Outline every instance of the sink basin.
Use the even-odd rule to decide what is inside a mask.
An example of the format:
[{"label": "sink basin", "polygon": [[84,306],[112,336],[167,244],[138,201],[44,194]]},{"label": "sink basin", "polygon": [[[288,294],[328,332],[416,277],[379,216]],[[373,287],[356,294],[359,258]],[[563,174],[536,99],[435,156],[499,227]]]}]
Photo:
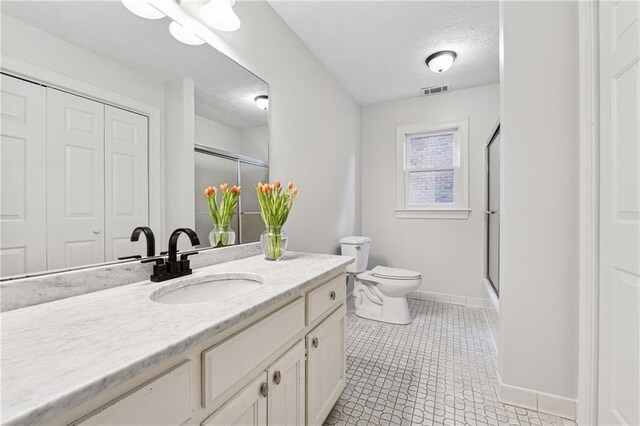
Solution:
[{"label": "sink basin", "polygon": [[259,288],[263,285],[264,280],[259,274],[243,273],[221,273],[206,276],[183,279],[164,286],[151,294],[150,299],[158,303],[173,304],[187,304],[222,301],[248,293]]}]

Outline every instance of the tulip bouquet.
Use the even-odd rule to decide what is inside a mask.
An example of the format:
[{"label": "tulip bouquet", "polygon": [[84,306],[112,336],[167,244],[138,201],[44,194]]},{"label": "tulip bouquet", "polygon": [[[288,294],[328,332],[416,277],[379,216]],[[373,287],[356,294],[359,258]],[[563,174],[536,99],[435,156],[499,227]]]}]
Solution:
[{"label": "tulip bouquet", "polygon": [[235,240],[235,232],[230,228],[230,224],[236,209],[241,191],[241,187],[233,185],[230,189],[228,182],[220,186],[221,199],[219,204],[217,198],[217,191],[216,187],[209,187],[205,189],[204,194],[209,208],[209,212],[214,226],[214,228],[209,237],[211,245],[215,247],[234,244]]},{"label": "tulip bouquet", "polygon": [[286,249],[287,239],[286,234],[283,233],[282,228],[287,219],[298,191],[290,181],[284,190],[280,181],[276,180],[273,184],[265,183],[267,184],[258,183],[256,190],[261,209],[261,215],[266,227],[266,231],[262,234],[261,239],[262,246],[266,259],[271,260],[276,260],[282,258]]}]

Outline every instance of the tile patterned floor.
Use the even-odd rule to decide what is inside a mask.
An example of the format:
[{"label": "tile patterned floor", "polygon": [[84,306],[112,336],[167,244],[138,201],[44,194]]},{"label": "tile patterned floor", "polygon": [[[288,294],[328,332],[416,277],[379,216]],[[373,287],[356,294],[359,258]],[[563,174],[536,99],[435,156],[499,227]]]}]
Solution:
[{"label": "tile patterned floor", "polygon": [[325,425],[560,425],[574,424],[560,418],[529,410],[502,404],[498,401],[493,387],[495,382],[496,354],[482,310],[447,304],[409,299],[410,307],[414,320],[410,326],[398,326],[362,319],[354,315],[352,306],[348,308],[347,327],[347,382],[345,391],[326,420]]}]

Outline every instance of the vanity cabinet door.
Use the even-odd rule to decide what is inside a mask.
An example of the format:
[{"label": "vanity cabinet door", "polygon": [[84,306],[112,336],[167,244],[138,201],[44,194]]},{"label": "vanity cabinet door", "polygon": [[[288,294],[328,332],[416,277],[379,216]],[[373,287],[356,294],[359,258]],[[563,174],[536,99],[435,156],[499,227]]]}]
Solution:
[{"label": "vanity cabinet door", "polygon": [[263,426],[267,425],[267,403],[268,385],[266,373],[263,373],[251,383],[215,412],[202,423],[202,426]]},{"label": "vanity cabinet door", "polygon": [[268,410],[268,426],[287,426],[304,425],[305,405],[305,349],[304,342],[300,341],[267,370],[269,381]]},{"label": "vanity cabinet door", "polygon": [[307,425],[321,425],[324,421],[345,387],[346,362],[345,355],[345,330],[344,326],[345,308],[342,304],[337,310],[321,323],[306,337],[307,353]]}]

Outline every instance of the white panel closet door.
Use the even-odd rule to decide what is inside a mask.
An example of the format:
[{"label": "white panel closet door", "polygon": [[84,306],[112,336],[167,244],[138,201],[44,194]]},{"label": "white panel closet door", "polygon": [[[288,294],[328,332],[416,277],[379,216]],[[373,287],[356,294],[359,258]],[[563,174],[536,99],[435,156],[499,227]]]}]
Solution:
[{"label": "white panel closet door", "polygon": [[137,244],[130,242],[131,231],[137,226],[147,226],[149,222],[148,201],[148,128],[147,117],[106,105],[105,110],[105,154],[106,238],[106,261],[115,260],[120,257],[138,254],[146,256],[146,243],[143,236]]},{"label": "white panel closet door", "polygon": [[601,146],[600,271],[600,299],[598,405],[598,425],[640,425],[640,67],[640,3],[636,1],[600,1],[600,7],[600,142]]},{"label": "white panel closet door", "polygon": [[0,154],[0,275],[6,276],[46,270],[46,215],[45,190],[46,174],[46,88],[14,78],[1,75],[1,102],[0,113],[1,117]]},{"label": "white panel closet door", "polygon": [[47,179],[47,223],[48,269],[56,269],[105,262],[104,201],[104,105],[100,103],[53,89],[47,88],[47,154],[48,158]]}]

